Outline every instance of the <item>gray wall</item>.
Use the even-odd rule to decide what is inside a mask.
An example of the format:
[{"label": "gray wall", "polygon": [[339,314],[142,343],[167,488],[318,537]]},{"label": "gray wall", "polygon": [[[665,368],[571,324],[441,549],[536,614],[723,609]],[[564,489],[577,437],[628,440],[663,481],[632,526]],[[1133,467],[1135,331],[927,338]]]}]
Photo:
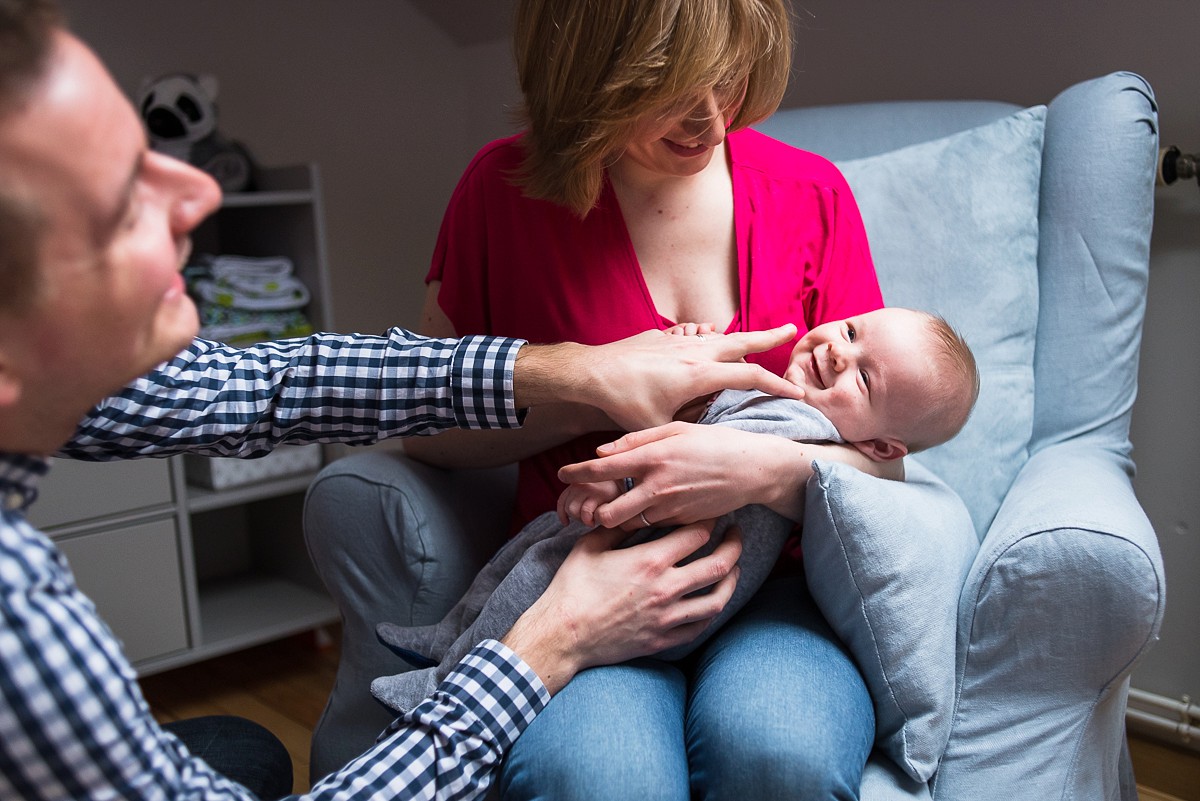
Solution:
[{"label": "gray wall", "polygon": [[481,45],[461,46],[411,3],[388,0],[102,0],[64,0],[73,28],[101,54],[120,85],[135,97],[144,79],[175,71],[213,74],[219,79],[219,130],[228,137],[242,141],[261,164],[273,165],[317,161],[322,171],[336,322],[344,330],[380,331],[393,324],[415,324],[423,294],[423,282],[442,213],[459,173],[482,141],[507,123],[502,97],[513,91],[508,43],[501,35]]},{"label": "gray wall", "polygon": [[[176,70],[213,73],[221,80],[221,129],[244,143],[266,165],[318,160],[323,170],[335,312],[339,329],[372,331],[416,321],[426,268],[443,208],[460,171],[480,144],[512,130],[507,111],[516,95],[501,0],[214,0],[198,4],[159,0],[64,0],[78,32],[95,46],[126,90],[135,92],[142,78]],[[1043,103],[1071,83],[1116,69],[1133,69],[1151,80],[1160,102],[1162,142],[1200,151],[1200,4],[1192,0],[1013,0],[980,4],[958,0],[800,0],[796,69],[786,106],[887,99],[985,97],[1025,104]],[[1194,621],[1200,617],[1200,406],[1200,321],[1193,310],[1200,298],[1200,188],[1190,184],[1159,190],[1139,402],[1132,431],[1140,470],[1136,486],[1164,546],[1170,597],[1162,641],[1135,677],[1137,687],[1171,697],[1200,697],[1200,641]]]}]

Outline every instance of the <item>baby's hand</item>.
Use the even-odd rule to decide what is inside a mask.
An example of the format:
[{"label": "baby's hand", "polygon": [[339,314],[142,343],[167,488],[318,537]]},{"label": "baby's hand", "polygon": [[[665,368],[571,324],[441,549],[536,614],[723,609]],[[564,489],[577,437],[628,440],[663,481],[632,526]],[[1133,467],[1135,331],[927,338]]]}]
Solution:
[{"label": "baby's hand", "polygon": [[664,330],[664,333],[672,335],[691,336],[716,334],[716,326],[711,323],[681,323]]},{"label": "baby's hand", "polygon": [[675,414],[673,419],[677,421],[692,423],[698,422],[714,399],[715,396],[705,396],[694,399],[679,409]]},{"label": "baby's hand", "polygon": [[569,484],[561,494],[557,505],[558,517],[561,524],[566,525],[572,520],[578,520],[588,526],[599,525],[594,516],[597,507],[616,499],[624,490],[623,483],[615,481],[602,481],[604,482]]}]

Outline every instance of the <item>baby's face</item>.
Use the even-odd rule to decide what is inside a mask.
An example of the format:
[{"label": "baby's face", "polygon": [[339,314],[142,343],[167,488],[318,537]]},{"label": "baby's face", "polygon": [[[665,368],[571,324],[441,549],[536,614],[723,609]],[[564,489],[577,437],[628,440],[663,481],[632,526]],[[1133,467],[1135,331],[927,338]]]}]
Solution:
[{"label": "baby's face", "polygon": [[883,438],[901,440],[901,433],[908,430],[904,424],[920,407],[924,379],[930,367],[927,317],[907,309],[883,309],[818,326],[803,336],[794,348],[785,377],[806,389],[805,401],[828,417],[847,441],[856,443]]}]

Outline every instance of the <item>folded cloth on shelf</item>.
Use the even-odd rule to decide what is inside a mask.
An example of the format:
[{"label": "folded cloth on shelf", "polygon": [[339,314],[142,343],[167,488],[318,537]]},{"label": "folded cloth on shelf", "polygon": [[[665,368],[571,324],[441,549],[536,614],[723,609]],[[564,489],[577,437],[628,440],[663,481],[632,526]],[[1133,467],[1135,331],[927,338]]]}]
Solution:
[{"label": "folded cloth on shelf", "polygon": [[201,336],[232,344],[242,345],[264,340],[308,335],[313,329],[303,310],[312,297],[310,291],[294,274],[292,261],[285,256],[257,257],[234,255],[197,254],[185,270],[189,291],[197,302],[201,320]]},{"label": "folded cloth on shelf", "polygon": [[313,327],[306,315],[297,310],[271,311],[248,311],[209,304],[200,304],[201,337],[233,345],[242,346],[262,341],[307,336],[313,332]]},{"label": "folded cloth on shelf", "polygon": [[268,257],[260,258],[228,255],[214,256],[204,254],[196,258],[190,289],[200,300],[217,305],[248,310],[286,310],[303,308],[310,301],[310,294],[306,286],[292,275],[293,269],[291,261],[285,257]]}]

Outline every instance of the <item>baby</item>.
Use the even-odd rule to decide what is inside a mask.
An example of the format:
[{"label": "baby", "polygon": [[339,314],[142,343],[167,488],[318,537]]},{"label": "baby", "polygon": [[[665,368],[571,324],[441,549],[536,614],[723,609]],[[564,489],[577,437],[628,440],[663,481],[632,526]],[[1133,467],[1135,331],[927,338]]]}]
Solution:
[{"label": "baby", "polygon": [[[753,391],[727,390],[715,396],[698,422],[787,437],[797,442],[847,442],[873,460],[886,461],[944,443],[964,426],[978,393],[978,374],[973,356],[963,339],[941,318],[911,309],[887,308],[818,326],[804,335],[794,347],[785,377],[805,389],[804,401],[778,398]],[[628,481],[570,485],[559,498],[558,513],[548,512],[531,522],[498,552],[477,577],[464,598],[440,623],[421,627],[402,627],[384,622],[376,628],[381,641],[419,669],[374,680],[372,694],[396,711],[404,712],[426,697],[466,652],[483,638],[503,636],[524,610],[540,596],[579,537],[593,528],[595,510],[628,489]],[[744,534],[738,586],[721,614],[694,642],[656,654],[663,659],[679,659],[692,651],[747,602],[766,580],[795,524],[762,506],[747,506],[720,519],[709,544],[697,556],[710,551],[729,524],[739,525]],[[653,538],[663,531],[649,526],[631,536],[628,545]],[[708,331],[707,327],[688,324],[671,329],[671,333],[687,334]]]}]

